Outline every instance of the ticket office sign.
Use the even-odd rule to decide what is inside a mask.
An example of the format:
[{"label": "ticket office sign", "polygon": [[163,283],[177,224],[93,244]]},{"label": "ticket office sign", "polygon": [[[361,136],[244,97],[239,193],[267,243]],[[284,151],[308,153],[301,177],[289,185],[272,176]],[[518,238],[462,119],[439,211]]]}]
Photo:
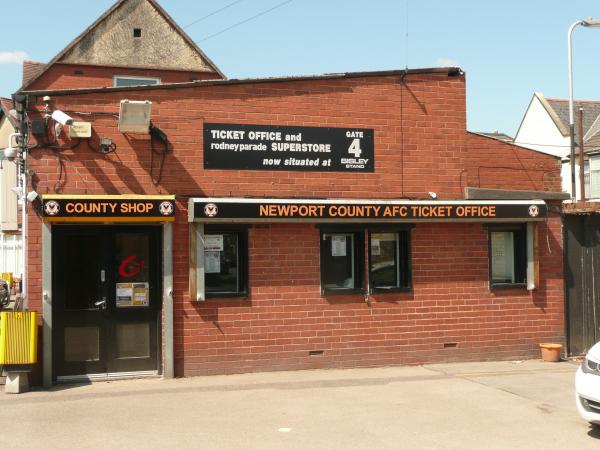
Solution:
[{"label": "ticket office sign", "polygon": [[204,168],[209,169],[299,171],[349,172],[374,172],[374,129],[318,127],[278,126],[235,124],[205,123],[203,132],[204,152]]},{"label": "ticket office sign", "polygon": [[192,220],[208,222],[217,220],[250,221],[304,220],[309,221],[331,220],[352,221],[387,221],[391,220],[414,221],[496,220],[519,220],[524,221],[539,220],[547,217],[547,205],[542,201],[486,202],[482,201],[466,202],[437,202],[415,201],[405,203],[388,201],[378,202],[345,203],[331,201],[299,200],[223,199],[191,199],[190,209],[194,212]]}]

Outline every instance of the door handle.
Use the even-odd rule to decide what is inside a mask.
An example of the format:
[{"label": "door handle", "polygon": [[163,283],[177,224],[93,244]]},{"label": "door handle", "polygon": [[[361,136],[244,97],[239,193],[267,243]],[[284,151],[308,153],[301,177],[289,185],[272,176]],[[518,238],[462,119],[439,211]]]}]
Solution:
[{"label": "door handle", "polygon": [[102,310],[106,310],[107,307],[106,302],[106,297],[102,297],[102,300],[97,301],[93,304],[97,307]]}]

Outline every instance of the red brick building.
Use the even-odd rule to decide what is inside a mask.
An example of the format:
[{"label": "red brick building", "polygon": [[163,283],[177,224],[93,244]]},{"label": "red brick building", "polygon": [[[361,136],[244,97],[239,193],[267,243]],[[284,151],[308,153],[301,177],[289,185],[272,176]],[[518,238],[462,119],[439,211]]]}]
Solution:
[{"label": "red brick building", "polygon": [[[64,129],[57,142],[61,149],[41,147],[30,152],[29,165],[44,205],[30,213],[29,306],[52,318],[45,335],[45,382],[77,375],[155,373],[178,376],[323,367],[346,367],[492,359],[519,359],[537,356],[539,342],[564,340],[561,218],[550,201],[561,187],[557,159],[465,131],[465,74],[453,68],[259,80],[209,80],[184,84],[119,88],[28,91],[31,110],[44,111],[43,96],[51,96],[50,108],[64,111],[76,120],[92,122],[92,138],[67,139]],[[151,133],[120,133],[119,108],[122,99],[151,103]],[[162,222],[156,204],[140,214],[135,203],[170,202],[174,195],[174,222]],[[304,161],[304,165],[272,168],[274,159]],[[149,357],[150,365],[121,364],[129,358]],[[99,139],[110,138],[113,143],[103,151]],[[128,276],[141,286],[127,286]],[[131,213],[119,215],[123,203]],[[84,302],[73,299],[70,286]],[[323,166],[325,158],[338,167]]]}]

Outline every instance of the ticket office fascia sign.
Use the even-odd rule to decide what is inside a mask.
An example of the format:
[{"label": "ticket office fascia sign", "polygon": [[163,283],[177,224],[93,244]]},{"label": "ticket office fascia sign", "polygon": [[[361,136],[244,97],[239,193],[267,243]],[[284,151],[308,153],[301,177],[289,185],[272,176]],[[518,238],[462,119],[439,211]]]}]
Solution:
[{"label": "ticket office fascia sign", "polygon": [[204,169],[299,171],[345,172],[374,172],[374,130],[361,128],[308,127],[292,126],[274,126],[239,124],[205,123],[203,132],[204,154]]},{"label": "ticket office fascia sign", "polygon": [[333,200],[270,199],[220,198],[192,198],[189,205],[189,221],[206,222],[263,222],[294,221],[319,222],[408,222],[479,221],[483,222],[496,221],[529,221],[542,220],[547,217],[547,206],[543,200],[512,201],[405,201]]},{"label": "ticket office fascia sign", "polygon": [[43,195],[42,200],[42,221],[47,222],[171,222],[175,220],[175,197],[170,195],[142,196],[133,196],[107,195],[93,196],[83,195],[79,196],[59,195]]}]

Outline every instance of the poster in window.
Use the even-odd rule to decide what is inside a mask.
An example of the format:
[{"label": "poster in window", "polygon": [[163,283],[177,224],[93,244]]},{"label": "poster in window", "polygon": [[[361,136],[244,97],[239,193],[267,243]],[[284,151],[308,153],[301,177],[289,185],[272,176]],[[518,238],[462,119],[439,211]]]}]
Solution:
[{"label": "poster in window", "polygon": [[149,282],[143,282],[139,283],[116,283],[116,308],[133,307],[145,307],[149,306]]},{"label": "poster in window", "polygon": [[220,257],[221,253],[218,251],[205,251],[205,274],[221,273],[221,264]]},{"label": "poster in window", "polygon": [[513,245],[513,234],[510,232],[494,232],[492,235],[491,249],[492,255],[492,279],[495,281],[514,282],[514,272],[513,268],[514,264]]},{"label": "poster in window", "polygon": [[379,256],[381,253],[380,244],[380,240],[375,238],[372,238],[371,241],[371,255],[374,256]]},{"label": "poster in window", "polygon": [[333,257],[345,257],[347,253],[346,250],[346,235],[332,235],[331,242],[331,249]]},{"label": "poster in window", "polygon": [[224,250],[224,242],[223,235],[205,235],[204,240],[204,247],[205,251],[209,251],[213,252],[218,250],[219,252]]}]

